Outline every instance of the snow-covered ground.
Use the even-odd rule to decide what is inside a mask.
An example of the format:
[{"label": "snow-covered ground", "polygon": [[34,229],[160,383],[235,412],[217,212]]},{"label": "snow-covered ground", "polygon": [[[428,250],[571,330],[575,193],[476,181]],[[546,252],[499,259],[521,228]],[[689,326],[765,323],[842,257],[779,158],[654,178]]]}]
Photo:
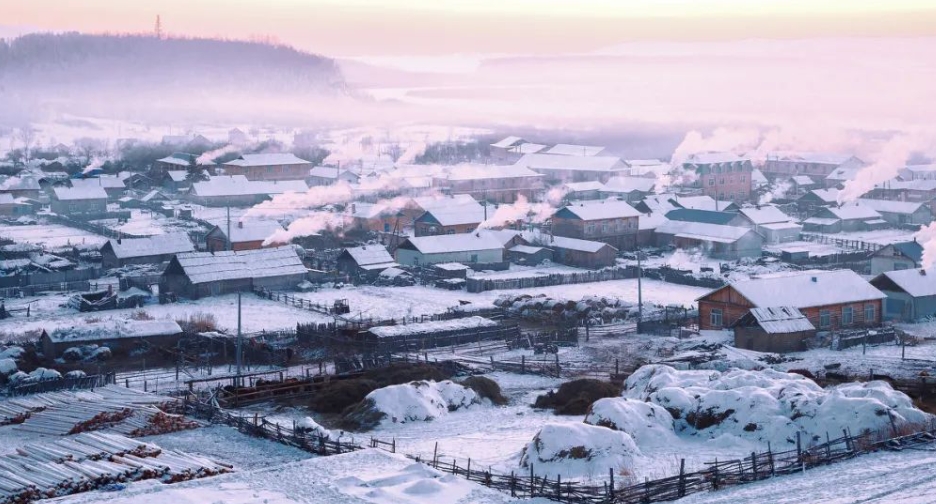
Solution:
[{"label": "snow-covered ground", "polygon": [[[237,472],[217,477],[171,485],[150,482],[131,485],[118,492],[96,492],[81,494],[56,501],[65,504],[88,504],[106,501],[112,504],[161,504],[169,502],[180,504],[222,503],[227,504],[291,504],[304,503],[327,504],[498,504],[518,501],[505,494],[451,475],[447,475],[401,456],[377,450],[365,450],[339,455],[311,459],[259,470]],[[540,499],[527,501],[533,504],[544,504],[550,501]]]},{"label": "snow-covered ground", "polygon": [[125,222],[119,222],[115,219],[99,220],[94,222],[108,227],[113,230],[134,235],[145,236],[150,236],[195,229],[200,227],[197,223],[173,218],[169,218],[161,214],[148,210],[133,209],[129,220]]},{"label": "snow-covered ground", "polygon": [[43,245],[47,248],[52,249],[76,245],[93,245],[98,246],[102,245],[107,241],[105,237],[78,229],[56,224],[44,224],[42,225],[32,225],[18,226],[0,225],[0,236],[11,239],[16,242],[29,243]]},{"label": "snow-covered ground", "polygon": [[678,501],[682,504],[741,504],[748,503],[797,504],[806,502],[828,504],[887,504],[891,503],[912,504],[931,504],[936,502],[936,451],[930,450],[907,450],[900,452],[886,452],[868,455],[852,460],[828,466],[816,468],[803,473],[783,476],[741,486],[729,487],[718,491],[695,494]]}]

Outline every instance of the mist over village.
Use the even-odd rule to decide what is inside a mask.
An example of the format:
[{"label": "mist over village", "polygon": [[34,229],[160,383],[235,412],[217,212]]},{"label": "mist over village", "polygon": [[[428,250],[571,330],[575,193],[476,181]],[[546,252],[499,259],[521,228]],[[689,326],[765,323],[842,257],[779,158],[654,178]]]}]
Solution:
[{"label": "mist over village", "polygon": [[32,0],[0,4],[0,504],[57,503],[381,504],[896,503],[936,503],[936,93],[936,7],[917,0],[794,1],[475,0],[309,0],[149,2]]}]

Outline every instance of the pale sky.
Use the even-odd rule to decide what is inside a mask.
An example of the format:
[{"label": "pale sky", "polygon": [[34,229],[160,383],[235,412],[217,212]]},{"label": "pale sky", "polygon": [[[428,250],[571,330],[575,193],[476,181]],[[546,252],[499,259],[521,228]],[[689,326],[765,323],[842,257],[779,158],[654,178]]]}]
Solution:
[{"label": "pale sky", "polygon": [[936,3],[931,0],[442,0],[180,0],[141,1],[111,0],[3,0],[0,4],[0,34],[29,30],[101,32],[153,32],[156,15],[161,15],[164,32],[174,35],[219,36],[233,38],[270,37],[300,48],[332,56],[438,55],[456,53],[532,54],[593,51],[618,43],[636,40],[725,40],[749,38],[798,38],[828,36],[911,36],[936,34]]}]

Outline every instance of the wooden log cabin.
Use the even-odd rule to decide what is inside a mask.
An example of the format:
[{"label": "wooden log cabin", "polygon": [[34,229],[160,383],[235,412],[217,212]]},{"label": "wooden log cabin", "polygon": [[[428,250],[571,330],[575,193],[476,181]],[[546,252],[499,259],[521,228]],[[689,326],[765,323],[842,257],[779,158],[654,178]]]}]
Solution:
[{"label": "wooden log cabin", "polygon": [[836,330],[848,328],[881,326],[882,301],[887,296],[851,270],[830,271],[808,271],[789,275],[783,274],[737,282],[717,289],[697,299],[699,306],[699,325],[701,330],[717,330],[730,327],[753,308],[784,306],[797,308],[820,331]]}]

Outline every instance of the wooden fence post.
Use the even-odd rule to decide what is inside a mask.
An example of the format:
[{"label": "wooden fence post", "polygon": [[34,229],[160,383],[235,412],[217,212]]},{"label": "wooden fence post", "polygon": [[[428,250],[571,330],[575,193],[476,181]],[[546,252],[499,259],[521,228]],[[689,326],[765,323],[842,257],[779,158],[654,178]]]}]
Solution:
[{"label": "wooden fence post", "polygon": [[826,432],[826,437],[827,441],[826,446],[826,451],[827,459],[831,459],[831,455],[830,438],[828,432]]},{"label": "wooden fence post", "polygon": [[775,475],[775,470],[773,458],[772,454],[772,450],[770,442],[768,442],[768,459],[770,474],[771,476]]},{"label": "wooden fence post", "polygon": [[757,463],[756,456],[756,452],[752,451],[751,455],[752,465],[753,479],[756,481],[758,477]]},{"label": "wooden fence post", "polygon": [[796,441],[797,457],[797,461],[798,463],[802,461],[801,440],[801,433],[798,431],[796,434]]},{"label": "wooden fence post", "polygon": [[438,442],[435,442],[433,458],[433,468],[437,468],[438,445]]},{"label": "wooden fence post", "polygon": [[614,475],[613,468],[609,468],[610,484],[609,483],[610,497],[613,502],[615,490],[614,481]]},{"label": "wooden fence post", "polygon": [[[525,356],[523,355],[521,355],[521,374],[525,374]],[[493,360],[493,355],[492,358]]]},{"label": "wooden fence post", "polygon": [[718,461],[716,457],[713,468],[713,490],[718,490],[719,486],[718,481]]},{"label": "wooden fence post", "polygon": [[680,462],[679,484],[678,493],[679,497],[685,496],[685,459],[683,458]]},{"label": "wooden fence post", "polygon": [[530,466],[530,497],[533,497],[535,494],[535,482],[534,467],[532,463]]},{"label": "wooden fence post", "polygon": [[513,471],[512,470],[510,477],[510,487],[511,495],[512,497],[516,497],[516,481],[515,476]]},{"label": "wooden fence post", "polygon": [[470,471],[471,467],[471,461],[470,456],[468,459],[466,471],[466,479],[469,479],[470,481],[470,475],[471,475]]}]

